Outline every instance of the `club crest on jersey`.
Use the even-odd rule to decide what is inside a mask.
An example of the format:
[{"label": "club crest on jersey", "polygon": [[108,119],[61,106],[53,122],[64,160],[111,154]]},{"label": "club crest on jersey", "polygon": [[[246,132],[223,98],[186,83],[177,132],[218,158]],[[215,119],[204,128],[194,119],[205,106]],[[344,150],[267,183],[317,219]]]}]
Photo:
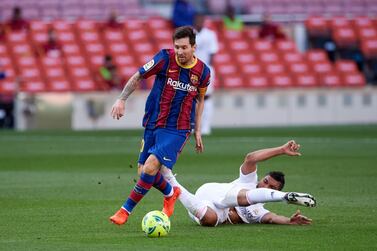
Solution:
[{"label": "club crest on jersey", "polygon": [[151,60],[144,65],[143,66],[144,70],[147,71],[154,65],[154,59]]},{"label": "club crest on jersey", "polygon": [[195,85],[196,83],[197,85],[197,83],[199,79],[200,78],[196,75],[192,74],[190,77],[190,79],[191,83]]}]

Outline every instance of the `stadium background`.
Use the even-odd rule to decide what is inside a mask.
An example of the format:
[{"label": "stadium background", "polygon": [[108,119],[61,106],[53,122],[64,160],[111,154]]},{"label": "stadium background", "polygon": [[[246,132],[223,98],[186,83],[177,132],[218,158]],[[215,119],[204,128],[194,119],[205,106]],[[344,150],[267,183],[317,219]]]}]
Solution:
[{"label": "stadium background", "polygon": [[[377,55],[377,1],[371,0],[304,0],[300,1],[268,0],[229,1],[247,26],[242,32],[228,31],[221,24],[227,1],[192,1],[196,9],[207,14],[206,25],[215,30],[219,38],[220,50],[214,58],[215,78],[215,110],[213,135],[204,138],[206,153],[197,156],[190,141],[175,168],[180,181],[192,192],[203,183],[213,181],[226,182],[233,179],[244,154],[251,150],[279,145],[292,138],[303,145],[303,157],[296,159],[282,157],[261,165],[260,173],[276,168],[285,171],[288,179],[287,190],[307,191],[318,197],[319,205],[317,209],[302,209],[303,213],[314,219],[314,226],[305,227],[273,226],[227,226],[211,229],[198,227],[189,220],[182,206],[178,205],[172,220],[172,231],[169,237],[161,240],[147,240],[140,231],[140,221],[144,214],[161,206],[161,197],[155,190],[143,200],[126,226],[118,228],[108,224],[107,219],[120,204],[133,185],[136,174],[135,166],[141,133],[140,125],[145,99],[153,80],[147,81],[129,100],[129,113],[120,121],[113,121],[108,114],[119,91],[107,89],[96,80],[95,73],[107,53],[112,55],[122,78],[128,78],[141,65],[148,61],[159,48],[171,47],[171,21],[172,1],[164,0],[55,1],[51,0],[0,1],[0,19],[3,24],[10,18],[14,6],[21,6],[24,18],[30,22],[30,31],[5,31],[0,38],[0,71],[5,73],[0,82],[1,107],[0,111],[1,125],[17,129],[0,131],[0,185],[1,245],[3,250],[170,250],[251,250],[345,250],[374,249],[377,245],[373,234],[377,229],[375,212],[376,202],[374,183],[376,179],[377,121],[376,61]],[[274,21],[283,27],[288,39],[276,42],[258,40],[258,29],[264,13],[270,13]],[[35,56],[35,48],[46,41],[49,26],[55,30],[63,52],[59,57]],[[120,29],[99,29],[115,9],[122,25]],[[291,215],[296,208],[273,204],[267,208],[285,215]],[[9,106],[14,117],[14,124],[7,116]]]}]

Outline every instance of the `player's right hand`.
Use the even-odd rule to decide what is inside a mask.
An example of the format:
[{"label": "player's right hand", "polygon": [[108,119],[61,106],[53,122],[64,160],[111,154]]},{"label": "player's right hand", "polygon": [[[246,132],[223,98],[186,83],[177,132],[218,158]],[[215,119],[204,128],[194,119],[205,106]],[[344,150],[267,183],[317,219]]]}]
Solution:
[{"label": "player's right hand", "polygon": [[202,139],[201,134],[200,132],[195,132],[194,135],[195,135],[195,139],[196,143],[195,148],[197,153],[202,153],[204,151],[204,147]]},{"label": "player's right hand", "polygon": [[112,105],[111,115],[113,118],[118,120],[124,115],[125,111],[125,101],[120,99],[117,99],[113,106]]},{"label": "player's right hand", "polygon": [[312,223],[312,219],[309,218],[301,214],[300,210],[297,210],[296,213],[291,216],[290,220],[290,224],[295,225],[310,225]]}]

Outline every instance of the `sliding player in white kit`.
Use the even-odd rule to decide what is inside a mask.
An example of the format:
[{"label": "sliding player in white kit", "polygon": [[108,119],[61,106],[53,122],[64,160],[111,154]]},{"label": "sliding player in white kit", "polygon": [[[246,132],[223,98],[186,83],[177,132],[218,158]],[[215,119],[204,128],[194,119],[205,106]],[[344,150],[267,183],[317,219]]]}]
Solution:
[{"label": "sliding player in white kit", "polygon": [[178,198],[188,211],[191,218],[199,224],[203,226],[214,226],[225,223],[237,224],[244,223],[265,223],[280,224],[303,225],[311,224],[312,220],[302,215],[299,210],[289,218],[269,211],[263,207],[263,203],[270,202],[283,202],[310,207],[316,206],[316,201],[314,197],[308,194],[292,192],[280,192],[285,183],[284,174],[281,172],[271,172],[258,182],[257,177],[257,163],[279,155],[300,156],[299,149],[301,147],[292,140],[282,146],[278,147],[259,150],[247,154],[243,163],[240,168],[240,174],[239,178],[230,183],[207,183],[201,186],[194,195],[189,192],[177,182],[171,171],[165,168],[163,174],[173,186],[180,186],[182,194]]}]

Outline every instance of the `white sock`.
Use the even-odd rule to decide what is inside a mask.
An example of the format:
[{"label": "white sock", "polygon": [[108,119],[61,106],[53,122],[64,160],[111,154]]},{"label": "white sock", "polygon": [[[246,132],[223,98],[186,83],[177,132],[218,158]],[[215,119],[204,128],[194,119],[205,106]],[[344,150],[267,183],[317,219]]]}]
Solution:
[{"label": "white sock", "polygon": [[164,166],[162,166],[160,170],[160,171],[162,175],[168,183],[170,183],[173,187],[176,186],[177,186],[175,177],[170,169]]},{"label": "white sock", "polygon": [[207,206],[203,201],[199,199],[193,194],[188,191],[182,186],[180,186],[181,189],[181,193],[179,197],[179,200],[188,211],[200,220],[203,218],[207,210]]},{"label": "white sock", "polygon": [[284,192],[266,188],[258,188],[256,189],[250,190],[246,192],[246,197],[250,205],[260,203],[270,202],[274,202],[285,201],[284,197],[286,193]]},{"label": "white sock", "polygon": [[181,193],[179,197],[178,198],[183,205],[189,212],[200,220],[203,218],[207,210],[207,206],[202,200],[198,199],[195,195],[191,193],[180,184],[178,182],[175,177],[172,173],[170,169],[166,168],[161,168],[161,172],[164,177],[172,186],[176,186],[180,187],[181,191]]}]

